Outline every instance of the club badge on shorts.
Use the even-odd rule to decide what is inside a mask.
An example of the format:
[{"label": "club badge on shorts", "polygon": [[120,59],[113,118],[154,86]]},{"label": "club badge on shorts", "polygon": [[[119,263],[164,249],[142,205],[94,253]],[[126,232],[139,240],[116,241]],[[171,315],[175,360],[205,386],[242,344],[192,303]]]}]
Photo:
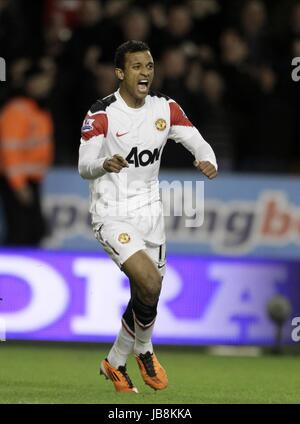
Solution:
[{"label": "club badge on shorts", "polygon": [[123,244],[125,244],[129,242],[130,241],[130,237],[129,234],[125,233],[121,233],[120,235],[119,233],[118,240],[119,242]]},{"label": "club badge on shorts", "polygon": [[155,125],[157,130],[161,131],[165,130],[166,126],[166,121],[164,119],[160,118],[156,120]]}]

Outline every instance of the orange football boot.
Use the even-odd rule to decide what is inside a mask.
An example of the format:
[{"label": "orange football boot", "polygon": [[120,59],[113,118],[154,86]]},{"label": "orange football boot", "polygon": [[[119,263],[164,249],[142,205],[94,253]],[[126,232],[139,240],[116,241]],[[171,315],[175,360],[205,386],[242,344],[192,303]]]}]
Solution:
[{"label": "orange football boot", "polygon": [[165,389],[168,385],[168,378],[166,372],[159,362],[155,354],[148,351],[144,354],[135,355],[137,362],[139,366],[142,377],[145,383],[155,390],[161,390]]},{"label": "orange football boot", "polygon": [[111,366],[107,359],[101,360],[100,369],[100,375],[104,375],[105,378],[111,380],[113,383],[116,391],[119,392],[138,393],[137,388],[133,384],[126,370],[126,366],[119,366],[118,369]]}]

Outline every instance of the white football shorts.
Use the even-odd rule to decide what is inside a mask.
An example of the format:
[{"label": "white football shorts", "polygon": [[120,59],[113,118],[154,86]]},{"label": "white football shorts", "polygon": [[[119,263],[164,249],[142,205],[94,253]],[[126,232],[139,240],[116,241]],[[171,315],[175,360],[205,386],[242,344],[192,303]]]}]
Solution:
[{"label": "white football shorts", "polygon": [[96,239],[100,242],[104,249],[118,266],[121,270],[124,262],[135,253],[140,250],[145,250],[157,267],[161,275],[164,276],[166,266],[166,245],[165,240],[160,244],[147,240],[139,228],[130,222],[114,219],[110,220],[107,220],[103,223],[95,225],[93,228]]}]

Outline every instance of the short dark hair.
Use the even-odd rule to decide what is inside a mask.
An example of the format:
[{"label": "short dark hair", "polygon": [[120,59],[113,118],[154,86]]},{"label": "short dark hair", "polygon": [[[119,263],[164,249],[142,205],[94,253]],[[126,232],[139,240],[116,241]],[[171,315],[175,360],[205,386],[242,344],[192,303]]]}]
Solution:
[{"label": "short dark hair", "polygon": [[133,40],[129,40],[119,46],[116,51],[114,61],[116,69],[117,68],[124,69],[125,65],[125,57],[126,53],[132,53],[144,51],[150,51],[149,47],[145,42],[141,41]]}]

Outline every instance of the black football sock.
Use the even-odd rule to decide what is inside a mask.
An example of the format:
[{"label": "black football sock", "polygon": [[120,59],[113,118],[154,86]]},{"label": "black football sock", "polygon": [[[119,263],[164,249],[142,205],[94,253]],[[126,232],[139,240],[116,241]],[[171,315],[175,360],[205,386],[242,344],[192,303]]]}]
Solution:
[{"label": "black football sock", "polygon": [[135,328],[135,338],[134,351],[137,355],[144,354],[147,352],[153,353],[153,348],[151,340],[152,335],[154,327],[155,320],[157,313],[157,302],[154,306],[147,305],[142,302],[135,296],[132,303],[133,307],[134,322]]},{"label": "black football sock", "polygon": [[131,298],[124,313],[123,314],[122,319],[122,323],[125,329],[134,337],[135,337],[134,319],[132,307],[132,300]]},{"label": "black football sock", "polygon": [[155,320],[157,313],[157,306],[158,302],[157,301],[155,305],[148,305],[144,303],[135,295],[135,296],[132,301],[132,307],[134,314],[135,319],[141,327],[148,327]]}]

